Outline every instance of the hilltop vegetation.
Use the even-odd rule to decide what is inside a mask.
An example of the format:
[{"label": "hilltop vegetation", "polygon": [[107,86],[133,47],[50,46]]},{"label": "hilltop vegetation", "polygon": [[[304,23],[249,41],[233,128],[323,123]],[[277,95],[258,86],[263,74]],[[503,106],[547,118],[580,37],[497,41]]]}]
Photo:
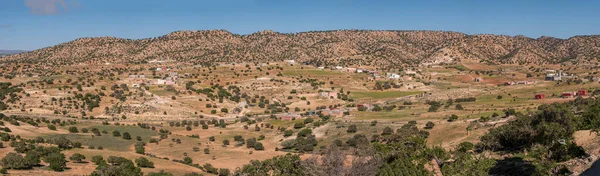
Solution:
[{"label": "hilltop vegetation", "polygon": [[83,38],[62,44],[30,52],[8,56],[1,59],[6,61],[39,63],[50,66],[71,65],[82,63],[144,63],[156,59],[211,65],[215,62],[261,62],[293,59],[315,65],[360,65],[390,68],[436,61],[446,61],[466,59],[477,60],[487,64],[510,63],[533,63],[540,64],[572,61],[577,63],[593,61],[600,56],[600,40],[599,36],[578,36],[567,39],[544,37],[533,39],[522,36],[484,35],[468,35],[456,32],[432,31],[393,31],[347,30],[307,32],[285,34],[269,31],[263,31],[247,35],[237,35],[224,30],[212,30],[210,31],[179,31],[153,38],[134,40],[110,37],[90,38]]}]

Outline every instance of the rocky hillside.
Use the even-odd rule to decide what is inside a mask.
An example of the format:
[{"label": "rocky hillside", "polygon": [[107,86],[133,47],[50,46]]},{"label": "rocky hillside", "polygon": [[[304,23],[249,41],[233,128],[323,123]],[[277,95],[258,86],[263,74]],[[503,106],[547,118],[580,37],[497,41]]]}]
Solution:
[{"label": "rocky hillside", "polygon": [[567,39],[560,39],[548,37],[542,37],[535,39],[522,36],[486,35],[468,35],[457,32],[431,31],[382,31],[348,30],[306,32],[289,34],[270,31],[264,31],[246,35],[237,35],[224,30],[212,30],[208,31],[178,31],[160,37],[135,40],[110,37],[90,38],[82,38],[69,42],[25,53],[3,57],[1,61],[24,61],[57,66],[81,63],[139,63],[156,59],[163,60],[183,61],[199,64],[209,64],[215,61],[226,62],[253,61],[271,61],[289,59],[316,64],[324,64],[390,66],[411,65],[439,60],[459,59],[475,59],[494,64],[503,63],[558,63],[575,59],[579,61],[597,60],[600,56],[600,36],[578,36]]}]

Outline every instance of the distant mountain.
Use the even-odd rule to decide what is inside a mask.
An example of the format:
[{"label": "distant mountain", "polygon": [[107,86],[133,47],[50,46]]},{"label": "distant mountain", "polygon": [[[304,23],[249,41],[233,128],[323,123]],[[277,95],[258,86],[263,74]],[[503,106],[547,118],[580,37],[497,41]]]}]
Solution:
[{"label": "distant mountain", "polygon": [[3,57],[0,61],[20,61],[46,64],[55,66],[70,65],[80,63],[139,63],[156,59],[189,62],[196,64],[210,64],[216,62],[261,62],[293,59],[299,62],[306,62],[317,65],[358,65],[389,66],[412,65],[437,61],[471,59],[492,64],[511,63],[534,63],[538,64],[559,63],[567,61],[594,62],[600,58],[600,36],[577,36],[566,39],[548,37],[530,38],[523,36],[489,35],[491,34],[469,35],[458,32],[434,31],[342,30],[293,33],[280,33],[267,30],[247,35],[233,34],[224,30],[209,30],[207,31],[178,31],[160,37],[135,40],[110,37],[82,38],[69,42],[33,51]]},{"label": "distant mountain", "polygon": [[24,52],[28,52],[24,50],[1,50],[0,48],[0,56],[9,55],[16,54]]}]

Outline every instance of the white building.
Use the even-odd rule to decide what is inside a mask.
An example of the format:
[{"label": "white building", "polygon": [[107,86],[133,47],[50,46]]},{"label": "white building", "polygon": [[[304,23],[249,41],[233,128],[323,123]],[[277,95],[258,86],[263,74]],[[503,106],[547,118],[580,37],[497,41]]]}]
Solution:
[{"label": "white building", "polygon": [[156,79],[158,80],[154,83],[158,85],[162,85],[166,84],[167,80],[161,79]]},{"label": "white building", "polygon": [[390,73],[389,75],[388,73],[388,78],[393,79],[398,79],[402,77],[398,74],[394,73]]},{"label": "white building", "polygon": [[415,71],[410,70],[406,70],[405,72],[404,70],[404,73],[409,75],[413,74],[413,75],[418,73]]},{"label": "white building", "polygon": [[284,60],[284,62],[287,62],[289,64],[295,64],[296,63],[295,60]]}]

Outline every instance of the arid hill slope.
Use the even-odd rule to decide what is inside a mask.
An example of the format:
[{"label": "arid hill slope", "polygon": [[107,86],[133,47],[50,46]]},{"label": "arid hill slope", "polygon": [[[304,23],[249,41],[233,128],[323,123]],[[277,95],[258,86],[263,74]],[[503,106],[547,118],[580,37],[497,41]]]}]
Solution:
[{"label": "arid hill slope", "polygon": [[215,61],[229,62],[248,61],[271,61],[289,59],[316,64],[339,64],[344,65],[355,64],[379,66],[397,66],[405,64],[409,65],[444,59],[475,59],[490,63],[557,63],[574,59],[580,61],[597,60],[600,56],[600,36],[577,36],[567,39],[544,37],[533,39],[522,36],[488,35],[468,35],[457,32],[431,31],[390,31],[346,30],[307,32],[287,34],[270,31],[263,31],[247,35],[237,35],[224,30],[211,30],[209,31],[178,31],[160,37],[135,40],[110,37],[90,38],[82,38],[69,42],[29,52],[3,57],[1,61],[23,61],[47,64],[56,66],[83,63],[136,63],[154,60],[170,60],[209,64]]}]

